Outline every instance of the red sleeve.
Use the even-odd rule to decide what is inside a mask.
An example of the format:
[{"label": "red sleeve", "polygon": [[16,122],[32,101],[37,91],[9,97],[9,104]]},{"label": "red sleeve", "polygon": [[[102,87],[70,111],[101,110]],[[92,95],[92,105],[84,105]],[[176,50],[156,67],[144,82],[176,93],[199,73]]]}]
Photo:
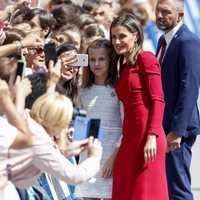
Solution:
[{"label": "red sleeve", "polygon": [[150,116],[149,114],[148,127],[148,133],[152,133],[158,136],[159,136],[159,134],[163,132],[162,124],[164,108],[165,105],[163,92],[162,88],[161,77],[160,66],[158,62],[156,57],[150,52],[143,52],[138,55],[139,62],[139,66],[141,70],[144,77],[149,95],[152,102],[152,106]]}]

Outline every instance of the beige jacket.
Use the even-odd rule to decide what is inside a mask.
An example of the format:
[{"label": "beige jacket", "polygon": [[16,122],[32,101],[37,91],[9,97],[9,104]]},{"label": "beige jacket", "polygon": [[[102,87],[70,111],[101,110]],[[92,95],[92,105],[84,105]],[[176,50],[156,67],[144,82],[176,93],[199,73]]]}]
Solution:
[{"label": "beige jacket", "polygon": [[26,118],[30,128],[33,134],[33,143],[32,147],[20,150],[14,150],[6,151],[0,151],[0,174],[6,174],[6,165],[9,164],[11,165],[12,177],[12,181],[17,187],[22,188],[26,188],[32,185],[37,179],[40,175],[41,171],[44,171],[56,178],[61,180],[70,184],[77,184],[86,181],[95,176],[98,171],[100,167],[100,160],[96,158],[92,157],[87,159],[78,165],[74,165],[67,160],[60,152],[56,147],[54,142],[46,132],[44,128],[33,120],[27,112],[26,114]]}]

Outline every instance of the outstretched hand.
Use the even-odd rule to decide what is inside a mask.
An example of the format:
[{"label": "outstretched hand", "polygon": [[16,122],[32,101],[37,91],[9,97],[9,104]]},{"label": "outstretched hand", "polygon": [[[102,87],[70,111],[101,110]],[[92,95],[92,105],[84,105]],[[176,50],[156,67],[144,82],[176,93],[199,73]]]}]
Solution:
[{"label": "outstretched hand", "polygon": [[55,91],[56,85],[58,82],[61,76],[61,61],[59,58],[55,65],[54,66],[54,62],[51,60],[50,59],[49,64],[47,72],[48,81],[47,82],[47,92],[51,92]]},{"label": "outstretched hand", "polygon": [[11,97],[10,92],[8,85],[5,80],[0,79],[0,107],[3,108],[5,107],[3,106],[11,101]]},{"label": "outstretched hand", "polygon": [[95,157],[99,159],[100,160],[102,156],[102,145],[100,141],[96,138],[95,138],[92,136],[89,137],[88,150],[88,157]]},{"label": "outstretched hand", "polygon": [[44,44],[44,40],[41,38],[39,33],[37,32],[32,32],[28,34],[27,33],[26,37],[21,40],[21,43],[23,47],[32,48],[43,48]]},{"label": "outstretched hand", "polygon": [[85,148],[89,141],[88,139],[84,139],[86,140],[78,141],[73,141],[69,143],[68,142],[64,149],[61,150],[61,151],[66,157],[75,156],[79,155]]}]

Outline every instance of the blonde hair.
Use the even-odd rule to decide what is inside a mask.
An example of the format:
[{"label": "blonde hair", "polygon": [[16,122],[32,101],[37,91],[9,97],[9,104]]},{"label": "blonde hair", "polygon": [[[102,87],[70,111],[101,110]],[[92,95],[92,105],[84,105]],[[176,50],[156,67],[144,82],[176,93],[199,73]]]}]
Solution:
[{"label": "blonde hair", "polygon": [[73,108],[71,100],[67,97],[56,92],[52,92],[54,93],[47,93],[38,98],[33,105],[30,113],[33,119],[36,121],[45,128],[51,128],[56,129],[60,131],[66,128],[69,124],[72,118]]}]

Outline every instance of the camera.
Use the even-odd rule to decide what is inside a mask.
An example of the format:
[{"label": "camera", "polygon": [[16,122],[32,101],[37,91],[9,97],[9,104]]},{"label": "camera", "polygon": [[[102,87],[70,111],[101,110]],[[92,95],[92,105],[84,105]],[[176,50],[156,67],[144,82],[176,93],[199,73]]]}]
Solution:
[{"label": "camera", "polygon": [[87,113],[86,110],[79,108],[75,108],[74,107],[73,112],[72,120],[75,120],[76,116],[86,117]]}]

